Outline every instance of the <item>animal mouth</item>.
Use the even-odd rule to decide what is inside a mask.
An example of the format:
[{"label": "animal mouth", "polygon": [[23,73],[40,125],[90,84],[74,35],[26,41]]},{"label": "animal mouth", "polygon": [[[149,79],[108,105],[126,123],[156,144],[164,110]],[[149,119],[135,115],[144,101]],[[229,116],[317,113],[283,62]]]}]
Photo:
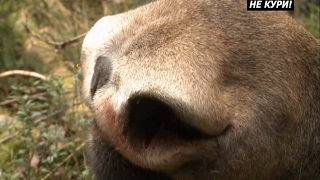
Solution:
[{"label": "animal mouth", "polygon": [[[168,104],[154,97],[142,96],[137,96],[129,99],[125,109],[125,113],[120,132],[122,132],[120,136],[126,140],[121,140],[115,143],[116,149],[121,153],[129,160],[133,163],[141,167],[148,169],[160,171],[172,171],[191,161],[196,161],[205,157],[202,156],[210,149],[211,150],[217,147],[216,141],[211,141],[214,137],[207,135],[181,119],[178,112]],[[214,158],[214,153],[209,155]]]}]

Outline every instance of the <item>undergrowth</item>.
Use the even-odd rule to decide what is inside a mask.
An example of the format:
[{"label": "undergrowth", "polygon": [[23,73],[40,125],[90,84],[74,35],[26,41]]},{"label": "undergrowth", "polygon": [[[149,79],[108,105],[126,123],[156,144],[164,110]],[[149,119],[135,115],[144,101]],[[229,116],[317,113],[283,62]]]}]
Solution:
[{"label": "undergrowth", "polygon": [[[87,168],[85,167],[83,150],[86,137],[85,136],[90,121],[86,111],[82,108],[82,104],[79,97],[79,88],[69,89],[64,86],[63,78],[59,77],[49,77],[47,81],[31,79],[28,84],[22,83],[18,83],[11,86],[12,91],[9,97],[6,105],[11,107],[11,112],[16,115],[11,117],[8,120],[0,124],[0,159],[0,179],[26,179],[30,180],[47,179],[90,179]],[[74,79],[77,85],[80,78],[78,78],[79,74],[75,74]]]}]

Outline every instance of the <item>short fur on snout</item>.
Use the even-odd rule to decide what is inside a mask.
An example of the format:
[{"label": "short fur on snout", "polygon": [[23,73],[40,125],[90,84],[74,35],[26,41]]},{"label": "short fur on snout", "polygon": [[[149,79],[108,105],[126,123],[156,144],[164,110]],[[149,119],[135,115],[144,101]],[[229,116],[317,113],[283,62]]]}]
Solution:
[{"label": "short fur on snout", "polygon": [[89,166],[97,179],[159,179],[222,180],[226,179],[249,180],[301,179],[320,180],[320,43],[298,23],[284,12],[251,12],[246,10],[246,2],[237,0],[159,0],[152,3],[118,15],[104,17],[97,22],[88,33],[83,43],[81,57],[83,76],[83,96],[94,115],[86,150]]}]

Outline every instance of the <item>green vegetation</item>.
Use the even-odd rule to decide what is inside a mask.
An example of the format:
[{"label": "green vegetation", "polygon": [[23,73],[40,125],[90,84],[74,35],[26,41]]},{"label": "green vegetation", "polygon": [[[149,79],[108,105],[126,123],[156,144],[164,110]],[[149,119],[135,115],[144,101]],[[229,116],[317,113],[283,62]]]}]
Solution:
[{"label": "green vegetation", "polygon": [[[25,85],[19,83],[11,86],[11,94],[8,98],[13,101],[10,110],[14,115],[1,123],[0,130],[1,133],[0,150],[1,179],[20,179],[37,180],[41,178],[56,179],[87,179],[88,172],[84,165],[84,161],[83,150],[86,128],[89,124],[88,117],[85,112],[81,110],[79,98],[74,96],[79,90],[75,87],[72,93],[71,89],[64,87],[62,78],[49,77],[48,81],[30,79]],[[78,84],[78,75],[75,75],[76,84]]]},{"label": "green vegetation", "polygon": [[320,24],[319,20],[320,14],[320,10],[319,6],[313,5],[315,4],[308,3],[308,9],[309,11],[305,14],[307,15],[303,18],[303,22],[306,28],[318,39],[320,39]]},{"label": "green vegetation", "polygon": [[[80,94],[80,78],[81,74],[79,66],[80,47],[82,38],[70,43],[70,39],[86,33],[95,22],[103,16],[119,13],[146,3],[152,0],[98,0],[94,1],[88,0],[22,0],[16,1],[0,0],[0,73],[12,70],[22,70],[38,72],[46,78],[37,77],[26,73],[0,77],[0,180],[21,179],[33,180],[44,179],[92,179],[84,163],[83,149],[90,120],[90,114],[82,102]],[[318,6],[309,4],[306,12],[298,18],[315,37],[320,38],[319,16],[320,10]]]}]

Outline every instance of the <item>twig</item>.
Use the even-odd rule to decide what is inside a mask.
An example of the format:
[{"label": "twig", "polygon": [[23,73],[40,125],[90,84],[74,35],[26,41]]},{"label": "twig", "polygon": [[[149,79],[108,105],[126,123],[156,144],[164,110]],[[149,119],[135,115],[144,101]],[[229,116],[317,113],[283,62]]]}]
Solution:
[{"label": "twig", "polygon": [[77,147],[75,151],[69,155],[57,166],[43,177],[41,180],[45,180],[50,176],[60,167],[70,159],[74,156],[75,153],[82,149],[85,145],[85,143],[82,143],[81,145]]},{"label": "twig", "polygon": [[1,73],[0,74],[0,78],[13,75],[20,75],[33,77],[38,78],[45,81],[48,81],[48,78],[43,75],[36,72],[29,71],[23,70],[12,70],[8,71],[5,72]]},{"label": "twig", "polygon": [[0,140],[0,144],[2,144],[17,136],[20,132],[21,131],[18,131],[14,133],[9,135],[4,138]]},{"label": "twig", "polygon": [[[62,109],[60,110],[58,110],[52,113],[47,116],[39,118],[33,122],[35,123],[33,124],[37,124],[44,120],[45,120],[63,111]],[[7,142],[8,141],[12,139],[21,133],[21,131],[18,131],[14,133],[9,135],[4,138],[0,140],[0,145]]]},{"label": "twig", "polygon": [[64,110],[61,109],[59,110],[58,110],[52,113],[47,116],[42,117],[37,119],[37,120],[34,121],[35,124],[37,124],[46,119],[56,115],[62,112]]},{"label": "twig", "polygon": [[[11,100],[7,100],[0,102],[0,106],[3,106],[17,102],[17,100],[13,99],[9,99]],[[29,98],[33,99],[34,98],[38,98],[36,97],[42,96],[48,93],[44,92],[42,93],[40,93],[29,96]]]},{"label": "twig", "polygon": [[62,42],[58,42],[45,39],[42,37],[32,32],[29,27],[28,27],[26,23],[23,24],[27,32],[28,33],[32,36],[48,44],[53,46],[57,49],[63,49],[67,47],[79,42],[81,38],[86,37],[84,36],[88,33],[85,33],[81,34],[66,41]]}]

